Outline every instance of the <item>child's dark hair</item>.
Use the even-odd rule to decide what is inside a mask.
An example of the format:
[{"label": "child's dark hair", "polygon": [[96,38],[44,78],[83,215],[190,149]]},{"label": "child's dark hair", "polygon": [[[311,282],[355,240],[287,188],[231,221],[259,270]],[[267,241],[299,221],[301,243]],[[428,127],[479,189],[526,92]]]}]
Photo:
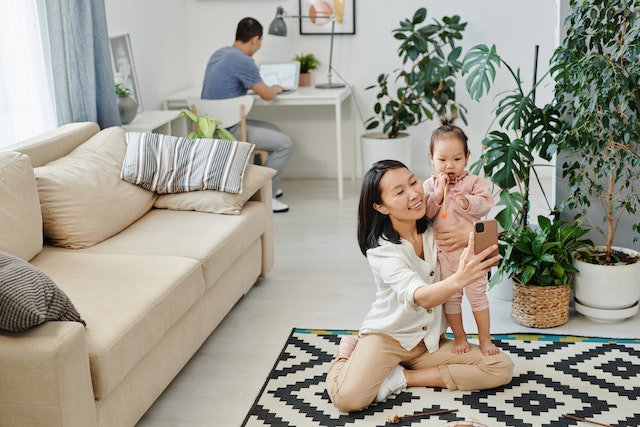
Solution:
[{"label": "child's dark hair", "polygon": [[468,145],[468,138],[464,132],[461,128],[453,124],[457,117],[455,115],[450,118],[444,116],[440,117],[441,126],[434,131],[431,137],[430,146],[430,152],[433,156],[435,144],[435,141],[450,133],[454,134],[456,136],[463,142],[464,150],[465,154],[469,152]]},{"label": "child's dark hair", "polygon": [[[363,179],[360,195],[357,232],[358,242],[362,253],[366,256],[366,250],[380,246],[377,240],[381,237],[393,243],[400,244],[400,235],[393,227],[391,221],[388,216],[381,213],[374,208],[374,204],[382,204],[380,182],[385,173],[389,170],[403,168],[407,168],[403,163],[395,160],[383,160],[375,163],[366,173]],[[425,216],[417,221],[417,229],[419,233],[423,233],[428,227],[429,221]]]}]

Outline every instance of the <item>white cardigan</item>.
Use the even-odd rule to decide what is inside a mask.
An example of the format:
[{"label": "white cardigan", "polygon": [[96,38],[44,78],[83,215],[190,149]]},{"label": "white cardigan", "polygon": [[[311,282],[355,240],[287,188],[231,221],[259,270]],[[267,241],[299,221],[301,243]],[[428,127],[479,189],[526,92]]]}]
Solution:
[{"label": "white cardigan", "polygon": [[448,327],[441,304],[428,310],[414,303],[414,294],[417,288],[436,282],[440,280],[440,269],[437,259],[437,249],[431,226],[423,234],[424,260],[417,256],[411,243],[401,238],[401,244],[395,244],[381,238],[379,240],[380,246],[367,250],[367,256],[377,288],[376,298],[370,310],[364,319],[360,333],[380,333],[388,335],[399,341],[403,348],[411,350],[423,339],[429,352],[438,351],[440,338]]}]

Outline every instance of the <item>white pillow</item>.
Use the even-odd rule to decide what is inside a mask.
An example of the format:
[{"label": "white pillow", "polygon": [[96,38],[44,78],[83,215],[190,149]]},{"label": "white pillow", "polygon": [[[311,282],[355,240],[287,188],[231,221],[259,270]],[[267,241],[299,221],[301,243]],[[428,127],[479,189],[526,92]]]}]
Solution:
[{"label": "white pillow", "polygon": [[43,244],[42,231],[42,219],[34,172],[28,156],[17,152],[2,152],[0,156],[0,250],[4,251],[28,261],[40,252]]},{"label": "white pillow", "polygon": [[45,236],[55,245],[72,248],[81,248],[94,245],[118,233],[142,216],[152,207],[157,195],[120,179],[121,166],[126,148],[125,133],[122,128],[114,127],[100,132],[65,156],[36,169],[35,172],[40,198]]},{"label": "white pillow", "polygon": [[242,193],[234,194],[224,192],[208,190],[181,193],[177,194],[164,194],[159,196],[155,203],[154,207],[168,209],[206,212],[220,214],[227,214],[236,215],[240,214],[242,208],[249,198],[274,176],[276,171],[270,168],[249,164],[248,163],[244,176]]}]

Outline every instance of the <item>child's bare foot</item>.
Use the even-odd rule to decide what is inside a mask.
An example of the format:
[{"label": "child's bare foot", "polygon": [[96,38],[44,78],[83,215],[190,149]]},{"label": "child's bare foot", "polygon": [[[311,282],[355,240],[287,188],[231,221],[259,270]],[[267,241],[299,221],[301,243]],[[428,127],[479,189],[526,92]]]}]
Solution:
[{"label": "child's bare foot", "polygon": [[470,346],[467,340],[466,336],[464,336],[459,338],[455,336],[455,341],[454,346],[452,350],[453,353],[458,354],[463,354],[470,351]]},{"label": "child's bare foot", "polygon": [[487,341],[483,341],[479,343],[479,346],[483,354],[487,356],[496,354],[500,352],[500,350],[494,343],[489,340]]}]

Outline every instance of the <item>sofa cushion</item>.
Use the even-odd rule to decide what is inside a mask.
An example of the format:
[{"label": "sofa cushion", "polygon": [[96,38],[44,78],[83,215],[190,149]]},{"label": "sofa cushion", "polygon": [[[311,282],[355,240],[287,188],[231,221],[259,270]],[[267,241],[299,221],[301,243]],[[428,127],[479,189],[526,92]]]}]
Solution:
[{"label": "sofa cushion", "polygon": [[26,330],[48,321],[74,321],[85,324],[80,315],[69,298],[54,282],[51,278],[37,268],[23,260],[6,253],[0,251],[0,329],[17,332]]},{"label": "sofa cushion", "polygon": [[34,173],[28,156],[15,152],[0,152],[0,251],[4,251],[28,261],[36,255],[42,248],[43,241],[42,234],[42,217]]},{"label": "sofa cushion", "polygon": [[87,321],[86,334],[95,398],[99,400],[107,396],[150,351],[174,325],[204,295],[204,284],[199,263],[186,258],[161,256],[103,255],[88,254],[64,248],[46,247],[32,262],[55,280],[74,302]]},{"label": "sofa cushion", "polygon": [[244,176],[242,191],[238,194],[210,190],[160,195],[156,201],[153,207],[167,209],[206,212],[220,214],[230,214],[235,215],[239,214],[243,206],[256,191],[263,186],[265,181],[272,178],[276,172],[274,169],[248,164]]},{"label": "sofa cushion", "polygon": [[208,213],[179,211],[163,209],[153,209],[121,233],[94,246],[80,250],[84,253],[97,253],[182,256],[196,260],[201,264],[206,285],[211,287],[237,259],[257,240],[266,232],[268,216],[264,203],[250,201],[245,204],[240,215],[217,215]]},{"label": "sofa cushion", "polygon": [[255,144],[245,142],[213,139],[193,139],[148,133],[130,132],[127,135],[127,148],[121,176],[123,180],[160,194],[202,190],[217,190],[236,194],[242,191],[244,172]]},{"label": "sofa cushion", "polygon": [[35,170],[42,213],[45,236],[55,245],[72,248],[81,248],[93,245],[116,234],[128,226],[151,208],[157,195],[120,179],[121,164],[126,150],[125,134],[123,128],[115,127],[101,131],[67,155]]}]

